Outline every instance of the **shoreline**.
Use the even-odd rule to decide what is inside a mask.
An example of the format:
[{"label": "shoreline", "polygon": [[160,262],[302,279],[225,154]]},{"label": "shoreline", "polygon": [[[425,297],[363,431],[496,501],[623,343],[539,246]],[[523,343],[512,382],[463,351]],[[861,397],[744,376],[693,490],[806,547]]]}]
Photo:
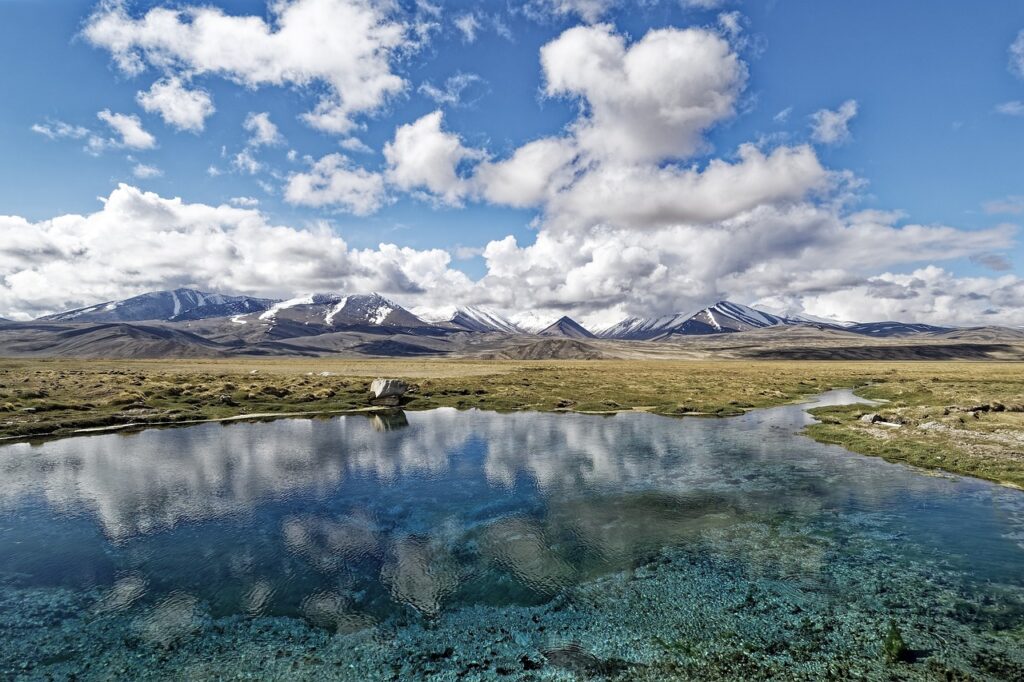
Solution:
[{"label": "shoreline", "polygon": [[[0,445],[186,425],[385,412],[395,408],[369,405],[369,381],[376,376],[402,377],[412,386],[400,409],[417,411],[441,407],[476,408],[501,412],[536,411],[608,415],[640,411],[666,416],[727,417],[757,409],[797,403],[834,388],[852,388],[859,399],[884,402],[867,408],[864,404],[809,408],[817,422],[803,430],[808,437],[862,454],[927,469],[974,477],[1024,489],[1024,363],[710,361],[457,361],[389,360],[329,361],[318,359],[239,361],[95,361],[51,360],[0,360]],[[868,411],[879,414],[878,424],[861,421]]]}]

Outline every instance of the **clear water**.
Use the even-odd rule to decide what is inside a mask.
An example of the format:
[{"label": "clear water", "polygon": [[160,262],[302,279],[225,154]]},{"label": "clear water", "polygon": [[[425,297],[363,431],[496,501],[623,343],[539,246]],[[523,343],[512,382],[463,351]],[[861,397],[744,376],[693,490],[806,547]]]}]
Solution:
[{"label": "clear water", "polygon": [[[818,444],[797,434],[810,420],[803,406],[788,406],[723,420],[673,419],[638,413],[613,416],[438,410],[395,415],[208,425],[0,447],[0,677],[104,679],[144,678],[413,679],[622,678],[867,677],[1023,679],[1024,661],[1024,493],[975,480],[933,475]],[[886,662],[881,642],[895,624],[907,646],[897,662]],[[848,391],[820,396],[819,404],[851,401]]]}]

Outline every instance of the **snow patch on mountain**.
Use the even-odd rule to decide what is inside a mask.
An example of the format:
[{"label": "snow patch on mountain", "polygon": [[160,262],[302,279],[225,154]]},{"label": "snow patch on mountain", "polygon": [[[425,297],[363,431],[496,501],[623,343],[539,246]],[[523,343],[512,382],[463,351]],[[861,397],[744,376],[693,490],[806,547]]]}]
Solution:
[{"label": "snow patch on mountain", "polygon": [[208,293],[188,288],[180,288],[172,290],[149,292],[126,299],[106,302],[42,317],[41,320],[68,322],[128,322],[150,320],[175,321],[195,320],[249,313],[266,310],[275,301],[245,296],[232,296]]},{"label": "snow patch on mountain", "polygon": [[317,297],[323,295],[310,294],[279,302],[275,304],[270,308],[259,316],[259,320],[274,322],[277,316],[281,311],[297,307],[303,305],[313,305]]},{"label": "snow patch on mountain", "polygon": [[344,308],[348,301],[348,297],[346,296],[341,298],[338,302],[325,317],[325,322],[328,326],[332,325],[335,318]]},{"label": "snow patch on mountain", "polygon": [[467,331],[490,332],[501,332],[513,334],[523,333],[523,330],[508,318],[491,309],[479,306],[464,306],[449,305],[438,307],[420,307],[412,311],[422,319],[433,324],[454,326]]}]

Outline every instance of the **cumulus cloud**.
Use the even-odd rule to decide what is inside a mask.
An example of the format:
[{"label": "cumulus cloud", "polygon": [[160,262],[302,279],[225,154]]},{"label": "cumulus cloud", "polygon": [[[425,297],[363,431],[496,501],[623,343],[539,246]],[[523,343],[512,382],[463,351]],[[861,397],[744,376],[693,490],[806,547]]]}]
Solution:
[{"label": "cumulus cloud", "polygon": [[573,127],[580,146],[596,157],[638,161],[688,156],[702,149],[704,131],[717,122],[733,114],[736,99],[747,79],[746,67],[723,38],[705,29],[663,29],[650,31],[639,41],[628,47],[624,37],[615,33],[609,24],[571,28],[540,50],[547,95],[583,98],[588,108]]},{"label": "cumulus cloud", "polygon": [[[714,224],[684,224],[664,226],[646,232],[600,225],[584,231],[541,231],[533,244],[521,247],[513,236],[490,242],[484,252],[488,272],[478,285],[491,297],[490,304],[512,311],[533,310],[551,316],[569,313],[595,327],[611,324],[628,315],[644,316],[693,311],[723,297],[750,303],[766,297],[786,296],[813,314],[848,319],[877,320],[879,313],[861,309],[856,317],[848,317],[845,305],[828,311],[823,295],[862,287],[881,269],[907,263],[921,263],[999,251],[1013,244],[1013,228],[1000,227],[968,233],[945,226],[897,225],[861,217],[842,217],[827,209],[803,203],[780,207],[762,206]],[[905,304],[904,320],[936,320],[938,314],[927,307],[917,311]],[[1008,322],[1024,318],[1024,312],[1000,307]],[[970,315],[970,308],[955,319],[964,322]]]},{"label": "cumulus cloud", "polygon": [[830,145],[842,143],[850,139],[849,123],[858,112],[858,105],[857,100],[846,100],[836,111],[823,109],[811,115],[812,139],[817,142]]},{"label": "cumulus cloud", "polygon": [[[710,29],[659,29],[633,41],[600,24],[569,29],[541,49],[545,94],[579,104],[578,117],[561,132],[531,140],[499,157],[474,147],[445,126],[441,110],[399,126],[384,148],[384,167],[379,172],[360,167],[342,153],[328,154],[287,177],[283,194],[288,203],[370,214],[384,205],[392,192],[411,192],[451,206],[476,201],[538,210],[536,238],[526,245],[509,236],[473,250],[455,249],[460,256],[481,255],[486,273],[475,282],[451,266],[448,252],[383,245],[373,250],[352,250],[326,225],[306,230],[271,224],[244,196],[225,206],[187,204],[121,185],[96,214],[33,222],[18,217],[0,219],[0,270],[0,312],[28,315],[162,287],[189,284],[227,291],[279,296],[314,290],[383,290],[407,305],[480,304],[548,320],[567,313],[596,327],[625,317],[692,311],[719,298],[784,301],[790,308],[826,317],[871,320],[887,317],[939,323],[1024,323],[1021,280],[1000,268],[1010,264],[1003,254],[1014,245],[1015,227],[1006,224],[967,232],[951,226],[913,224],[897,212],[844,210],[851,175],[825,168],[811,145],[740,145],[733,154],[697,163],[689,159],[706,148],[705,131],[731,116],[746,83],[747,69],[727,41]],[[112,6],[129,23],[127,47],[112,52],[160,68],[173,68],[184,56],[140,39],[139,21]],[[163,16],[173,34],[186,17],[189,37],[207,30],[191,26],[200,16],[237,26],[217,10],[166,10]],[[822,142],[844,138],[857,107],[853,99],[820,123],[831,131]],[[968,258],[999,276],[958,278],[935,263]],[[269,37],[285,32],[285,24],[253,19],[253,25]],[[275,17],[301,5],[309,10],[313,0],[274,4]],[[224,157],[244,170],[259,164],[249,157]],[[73,137],[49,123],[50,137]],[[244,70],[233,69],[228,76],[245,83]],[[125,263],[123,270],[107,273],[109,263]],[[226,67],[203,67],[206,72],[228,74]]]},{"label": "cumulus cloud", "polygon": [[248,143],[251,147],[283,145],[285,141],[275,124],[270,120],[269,113],[265,112],[258,113],[250,112],[243,123],[243,128],[251,134]]},{"label": "cumulus cloud", "polygon": [[154,82],[148,91],[138,91],[136,98],[145,111],[159,114],[166,124],[181,130],[197,133],[204,130],[206,119],[216,111],[209,93],[201,89],[187,89],[179,77],[169,77]]},{"label": "cumulus cloud", "polygon": [[[353,250],[326,224],[303,230],[271,223],[243,197],[232,202],[242,207],[191,204],[120,185],[96,213],[34,222],[18,217],[0,217],[0,271],[0,314],[22,318],[166,287],[190,285],[215,290],[287,297],[302,291],[384,291],[407,305],[440,305],[454,301],[490,305],[510,313],[531,311],[539,318],[571,314],[597,327],[628,315],[647,315],[694,310],[720,297],[749,302],[781,297],[812,314],[843,319],[875,320],[890,317],[927,322],[1024,324],[1024,283],[1010,273],[991,278],[958,278],[930,263],[944,259],[974,257],[984,263],[1013,244],[1013,228],[1006,226],[966,232],[949,227],[898,224],[898,215],[869,212],[845,216],[807,202],[759,206],[714,223],[676,224],[641,230],[599,224],[583,230],[539,230],[533,244],[522,246],[512,236],[489,242],[482,251],[487,274],[475,282],[451,266],[448,252],[382,245],[375,249]],[[306,190],[307,194],[351,191],[333,172],[347,164],[333,158],[334,168],[318,161],[325,181]],[[911,277],[886,269],[921,262]]]},{"label": "cumulus cloud", "polygon": [[412,123],[399,126],[392,140],[385,145],[384,153],[388,166],[386,174],[389,181],[399,188],[408,191],[422,189],[449,205],[459,205],[468,188],[466,180],[459,175],[459,165],[465,161],[480,158],[481,152],[463,146],[458,135],[442,130],[443,113],[436,111],[424,116]]},{"label": "cumulus cloud", "polygon": [[636,228],[682,223],[704,223],[722,220],[760,205],[800,200],[812,191],[826,186],[830,178],[810,147],[780,147],[767,154],[751,144],[741,146],[736,162],[713,159],[704,170],[674,166],[605,164],[587,172],[568,188],[552,197],[547,209],[551,225],[559,227],[581,227],[603,223]]},{"label": "cumulus cloud", "polygon": [[419,251],[384,243],[374,249],[353,249],[326,224],[303,230],[270,223],[263,214],[250,208],[191,204],[121,185],[107,198],[101,209],[88,215],[66,215],[35,223],[19,217],[0,217],[0,269],[6,274],[0,281],[0,311],[22,318],[172,286],[196,286],[204,289],[279,297],[302,291],[375,291],[412,296],[419,291],[461,291],[469,285],[465,275],[449,268],[450,255],[439,248]]},{"label": "cumulus cloud", "polygon": [[474,184],[477,192],[485,199],[493,203],[523,208],[542,205],[559,191],[570,184],[574,176],[571,165],[577,153],[574,143],[570,140],[559,138],[544,138],[526,144],[518,148],[509,158],[494,162],[483,162],[477,168],[474,175]]},{"label": "cumulus cloud", "polygon": [[817,311],[833,311],[840,319],[907,320],[942,325],[1019,325],[1024,323],[1024,280],[1010,274],[997,277],[958,277],[938,266],[928,266],[908,273],[884,273],[856,286],[808,297],[804,301],[804,308],[813,314]]},{"label": "cumulus cloud", "polygon": [[313,163],[309,172],[290,174],[285,189],[285,200],[293,204],[318,207],[331,206],[341,208],[357,215],[367,215],[379,210],[386,198],[384,178],[380,175],[355,166],[342,154],[335,153],[327,155]]},{"label": "cumulus cloud", "polygon": [[91,137],[89,141],[90,149],[97,152],[107,148],[122,148],[140,150],[153,149],[156,145],[156,140],[154,136],[144,129],[138,116],[114,113],[106,109],[98,112],[97,117],[106,124],[116,134],[118,138],[102,138],[98,136]]},{"label": "cumulus cloud", "polygon": [[163,174],[161,170],[156,166],[142,163],[137,163],[132,170],[133,175],[137,178],[142,179],[148,179],[162,176]]},{"label": "cumulus cloud", "polygon": [[126,74],[137,75],[150,66],[171,74],[217,75],[251,88],[290,85],[298,87],[322,84],[328,91],[303,118],[311,125],[327,132],[346,133],[356,127],[355,117],[376,111],[392,96],[404,90],[405,81],[393,72],[391,62],[397,52],[413,45],[412,28],[394,17],[392,3],[363,0],[281,0],[268,3],[269,17],[229,15],[214,6],[155,7],[136,19],[121,0],[104,2],[88,20],[82,33],[92,44],[109,50],[117,66]]}]

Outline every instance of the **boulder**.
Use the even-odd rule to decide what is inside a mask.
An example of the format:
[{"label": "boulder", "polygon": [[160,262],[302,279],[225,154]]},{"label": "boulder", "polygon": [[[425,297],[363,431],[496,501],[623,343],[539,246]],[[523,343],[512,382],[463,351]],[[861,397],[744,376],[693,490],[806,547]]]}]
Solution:
[{"label": "boulder", "polygon": [[374,395],[375,399],[394,397],[398,398],[404,395],[408,391],[409,387],[407,383],[399,379],[391,379],[377,378],[371,384],[370,390]]},{"label": "boulder", "polygon": [[870,423],[874,423],[882,420],[877,413],[869,413],[871,414],[866,414],[860,417],[860,422]]}]

